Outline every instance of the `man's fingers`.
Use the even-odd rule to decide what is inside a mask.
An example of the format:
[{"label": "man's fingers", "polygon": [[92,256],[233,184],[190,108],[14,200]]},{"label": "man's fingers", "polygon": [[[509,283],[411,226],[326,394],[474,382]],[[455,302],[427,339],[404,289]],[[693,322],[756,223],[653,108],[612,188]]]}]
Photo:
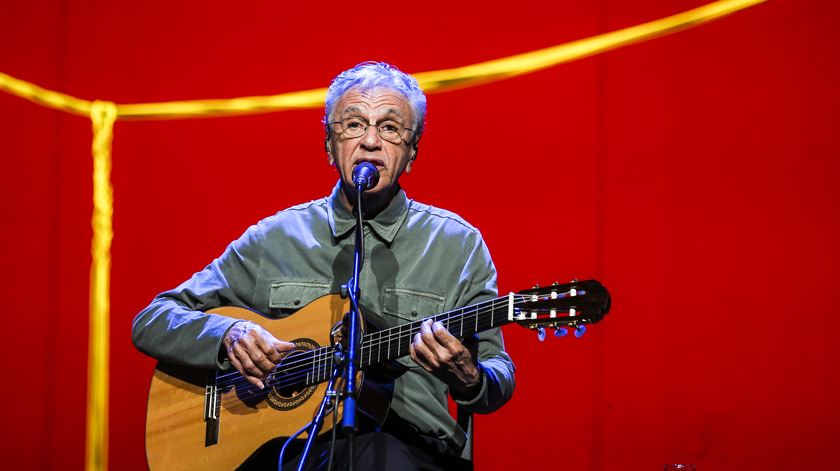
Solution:
[{"label": "man's fingers", "polygon": [[431,326],[432,331],[439,344],[443,346],[452,353],[459,351],[463,346],[459,340],[452,336],[450,332],[445,328],[441,322],[434,322]]},{"label": "man's fingers", "polygon": [[277,364],[283,359],[284,353],[294,348],[294,344],[278,340],[269,332],[257,324],[247,321],[238,321],[230,330],[225,339],[228,352],[228,357],[231,363],[243,377],[256,386],[261,388],[265,387],[264,380],[275,368]]},{"label": "man's fingers", "polygon": [[294,347],[292,343],[280,341],[273,336],[272,334],[261,327],[256,325],[241,339],[243,343],[248,349],[249,354],[253,362],[266,374],[270,373],[283,358],[283,353]]},{"label": "man's fingers", "polygon": [[249,351],[252,360],[257,367],[266,375],[272,372],[276,366],[276,362],[268,356],[274,354],[273,348],[267,352],[264,352],[258,348],[255,347],[254,349]]},{"label": "man's fingers", "polygon": [[245,379],[259,388],[262,389],[264,388],[264,383],[257,377],[249,375],[236,355],[233,350],[233,348],[229,348],[228,353],[228,358],[230,362]]},{"label": "man's fingers", "polygon": [[414,343],[410,343],[410,355],[413,360],[420,366],[427,371],[431,373],[433,372],[432,367],[418,354]]},{"label": "man's fingers", "polygon": [[414,335],[415,336],[410,348],[413,348],[416,356],[423,360],[421,366],[425,365],[433,369],[439,368],[440,364],[437,356],[428,346],[420,333]]},{"label": "man's fingers", "polygon": [[243,375],[244,378],[252,384],[254,385],[260,389],[264,389],[266,387],[265,386],[262,380],[256,377],[252,376],[245,374],[247,375]]},{"label": "man's fingers", "polygon": [[295,345],[293,343],[284,341],[277,340],[275,339],[274,343],[275,349],[279,352],[284,352],[294,348]]},{"label": "man's fingers", "polygon": [[229,351],[229,358],[233,354],[241,365],[242,369],[246,374],[260,378],[264,377],[264,374],[262,370],[254,364],[247,349],[239,342],[237,342],[232,345],[231,351]]},{"label": "man's fingers", "polygon": [[[271,342],[258,333],[255,333],[253,341],[249,346],[248,351],[253,362],[266,374],[270,373],[275,367],[282,357],[276,350]],[[273,340],[269,333],[265,332],[265,335],[269,336]]]},{"label": "man's fingers", "polygon": [[425,345],[439,362],[447,363],[451,359],[452,355],[445,346],[440,343],[432,329],[432,320],[427,320],[421,323],[420,332],[420,337]]}]

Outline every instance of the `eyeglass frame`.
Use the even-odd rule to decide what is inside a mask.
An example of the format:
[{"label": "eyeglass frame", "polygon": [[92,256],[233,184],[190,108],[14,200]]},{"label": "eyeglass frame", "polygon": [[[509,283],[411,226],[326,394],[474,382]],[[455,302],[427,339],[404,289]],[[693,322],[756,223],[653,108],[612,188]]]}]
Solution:
[{"label": "eyeglass frame", "polygon": [[[402,131],[398,133],[399,137],[399,141],[391,141],[382,136],[382,130],[379,125],[375,125],[368,120],[358,117],[345,118],[345,120],[357,120],[365,124],[365,128],[359,136],[352,137],[348,137],[348,139],[355,139],[360,138],[366,134],[370,126],[374,126],[377,130],[377,135],[385,141],[394,144],[398,144],[402,142],[411,143],[402,137],[404,131],[411,131],[414,136],[416,136],[416,129],[406,127],[395,121],[389,119],[384,121],[385,122],[391,121],[402,127]],[[339,125],[341,129],[340,135],[347,132],[342,123],[342,120],[327,123],[328,130],[332,131],[331,126],[335,124]]]}]

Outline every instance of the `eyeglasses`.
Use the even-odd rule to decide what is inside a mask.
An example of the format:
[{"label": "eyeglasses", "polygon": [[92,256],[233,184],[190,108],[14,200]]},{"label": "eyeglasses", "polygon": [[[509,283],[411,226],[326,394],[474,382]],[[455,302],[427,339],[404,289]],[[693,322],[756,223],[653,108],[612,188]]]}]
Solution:
[{"label": "eyeglasses", "polygon": [[[358,138],[364,135],[372,124],[369,122],[360,118],[348,118],[340,121],[330,122],[330,126],[338,125],[338,130],[334,129],[338,134],[342,134],[348,138]],[[403,141],[403,131],[410,131],[414,133],[415,129],[407,128],[396,122],[388,120],[380,123],[375,126],[380,137],[384,140],[393,143],[398,144]]]}]

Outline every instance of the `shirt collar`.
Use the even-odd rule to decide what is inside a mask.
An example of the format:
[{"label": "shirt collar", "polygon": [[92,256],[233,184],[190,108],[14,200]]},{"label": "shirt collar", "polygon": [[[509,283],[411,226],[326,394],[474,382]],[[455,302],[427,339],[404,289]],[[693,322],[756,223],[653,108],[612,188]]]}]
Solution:
[{"label": "shirt collar", "polygon": [[[378,236],[390,244],[407,216],[408,210],[408,198],[401,188],[391,201],[388,206],[373,218],[365,221]],[[352,213],[345,208],[340,199],[341,183],[339,180],[327,200],[327,205],[329,222],[334,238],[339,239],[343,237],[355,227],[356,220]]]}]

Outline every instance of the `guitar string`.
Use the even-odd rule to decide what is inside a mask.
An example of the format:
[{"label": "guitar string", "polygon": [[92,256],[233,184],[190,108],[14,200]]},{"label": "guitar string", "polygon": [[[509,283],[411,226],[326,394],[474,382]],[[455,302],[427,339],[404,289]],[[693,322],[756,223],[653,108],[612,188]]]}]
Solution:
[{"label": "guitar string", "polygon": [[[373,349],[388,343],[388,350],[385,354],[387,358],[391,356],[393,337],[412,337],[419,331],[419,327],[422,322],[429,319],[448,323],[448,328],[452,330],[452,321],[473,324],[472,320],[495,309],[497,303],[507,304],[507,297],[500,297],[470,306],[450,311],[425,319],[393,328],[367,334],[372,337],[377,334],[379,338],[369,338],[362,346],[362,362],[364,363],[365,349],[367,349],[368,365],[374,364],[373,359]],[[326,380],[326,372],[332,368],[333,362],[332,347],[321,347],[304,353],[312,353],[293,363],[284,365],[284,370],[269,374],[264,382],[269,386],[282,388],[290,385],[301,384],[305,387],[306,383],[317,384]],[[221,382],[221,387],[236,387],[241,384],[253,389],[253,385],[237,372],[220,376]],[[237,396],[231,400],[243,400],[266,393],[266,390],[254,389],[253,394]],[[518,305],[533,300],[532,295],[516,295],[514,303]],[[493,319],[487,318],[483,322],[476,320],[479,327],[476,332],[483,330],[493,324]],[[233,381],[224,381],[224,377],[239,376]],[[301,370],[296,373],[289,373],[295,366]],[[406,325],[411,326],[408,330],[408,336],[404,331]],[[402,349],[398,347],[395,353],[399,354]],[[282,373],[282,381],[276,378]],[[310,378],[318,381],[311,383]],[[472,308],[471,312],[466,310]],[[411,342],[407,340],[406,345]],[[376,351],[381,354],[380,349]]]},{"label": "guitar string", "polygon": [[[326,379],[326,373],[332,366],[333,362],[332,347],[322,347],[318,349],[307,351],[313,353],[302,360],[296,361],[306,366],[296,373],[289,373],[289,365],[284,365],[284,371],[272,373],[267,378],[265,382],[272,387],[284,387],[290,385],[311,383],[310,378],[319,380],[311,384],[317,384]],[[463,308],[438,315],[433,317],[438,321],[449,322],[449,328],[452,329],[452,321],[468,320],[471,325],[473,319],[488,312],[487,308],[477,309],[480,304],[491,304],[490,313],[495,307],[495,303],[500,302],[508,303],[505,298],[498,298],[474,305],[475,309],[470,313],[462,312]],[[364,349],[367,349],[368,364],[373,364],[373,346],[380,347],[386,343],[385,338],[389,344],[386,358],[390,356],[393,349],[391,343],[395,336],[402,337],[407,335],[399,327],[382,331],[372,334],[379,334],[390,331],[395,331],[378,339],[370,339],[367,344],[363,344],[362,361],[364,362]],[[222,380],[222,387],[237,386],[241,384],[253,389],[253,385],[240,375],[237,380],[228,382]],[[238,396],[232,400],[246,399],[261,394],[265,394],[266,390],[254,389],[253,394],[246,396]],[[482,322],[478,322],[478,332],[493,324],[492,319],[487,318]],[[419,331],[419,324],[427,319],[401,326],[416,324],[418,326],[410,328],[408,332],[412,336]],[[518,295],[519,300],[514,302],[518,304],[533,299],[528,295]],[[277,380],[280,373],[284,373],[282,377],[283,381]],[[394,352],[399,354],[401,349]]]},{"label": "guitar string", "polygon": [[[322,378],[326,379],[327,372],[331,370],[333,363],[333,355],[323,355],[317,356],[313,355],[311,360],[317,360],[318,365],[312,368],[310,368],[314,361],[309,361],[306,368],[301,369],[297,372],[284,374],[281,379],[277,379],[278,373],[272,373],[266,383],[273,388],[282,388],[289,385],[300,385],[305,386],[310,378]],[[227,387],[235,383],[244,384],[248,389],[249,393],[223,399],[223,404],[230,402],[245,400],[261,395],[267,394],[268,390],[261,390],[257,389],[249,382],[240,376],[241,380],[225,383],[223,387]],[[491,319],[487,318],[483,321],[479,321],[479,331],[492,325]],[[485,309],[483,312],[475,311],[464,317],[472,323],[472,319],[479,315],[488,312]],[[372,353],[368,353],[368,361],[373,364]],[[389,344],[388,352],[386,355],[390,356],[392,348]],[[364,353],[361,358],[364,362]],[[368,352],[373,352],[370,348]],[[324,381],[320,380],[316,384]]]},{"label": "guitar string", "polygon": [[[367,334],[362,344],[362,349],[370,349],[385,343],[385,338],[390,342],[393,338],[405,336],[406,326],[409,326],[408,330],[412,336],[419,331],[420,324],[426,320],[447,315],[447,317],[440,320],[450,320],[457,316],[462,316],[466,318],[467,312],[455,312],[458,311],[465,311],[465,307],[433,316],[433,317],[383,330]],[[474,317],[480,315],[490,312],[495,308],[494,301],[498,301],[501,298],[497,298],[472,305],[477,308],[469,313],[470,317]],[[308,357],[291,363],[284,364],[285,367],[293,367],[302,362],[306,364],[310,363]],[[216,381],[227,378],[225,377],[239,375],[238,370],[233,372],[218,376]],[[321,348],[309,350],[297,350],[301,353],[319,351],[328,347],[319,347]],[[484,305],[479,311],[478,307],[484,304],[490,304],[489,312]],[[383,337],[383,332],[388,332],[388,335]],[[324,353],[323,355],[331,355],[331,353]],[[378,344],[371,344],[374,342],[378,342]],[[377,335],[379,338],[372,338]]]},{"label": "guitar string", "polygon": [[[320,364],[312,368],[315,358],[310,358],[310,361],[304,363],[307,368],[301,368],[298,372],[284,374],[279,380],[278,373],[273,373],[269,375],[269,379],[266,384],[273,388],[281,388],[292,385],[297,385],[306,386],[306,382],[303,378],[325,378],[325,376],[332,366],[333,362],[333,355],[321,355],[318,361]],[[246,386],[249,393],[242,394],[237,396],[228,396],[223,399],[222,404],[225,405],[229,402],[243,401],[267,393],[269,388],[262,390],[258,389],[240,375],[238,379],[217,384],[220,388],[235,387],[242,385]],[[479,321],[480,328],[487,327],[491,324],[489,318],[484,322]],[[470,320],[480,313],[471,313],[469,316]],[[369,354],[368,361],[372,361],[372,357]],[[388,355],[393,349],[389,347]],[[361,359],[364,360],[364,354]],[[320,379],[319,383],[324,381]]]},{"label": "guitar string", "polygon": [[[500,297],[480,302],[466,308],[461,308],[445,312],[431,318],[446,315],[447,315],[451,318],[455,312],[458,311],[465,311],[467,308],[472,307],[478,308],[480,305],[482,309],[488,307],[485,305],[490,304],[491,311],[494,306],[496,301],[503,300],[506,304],[507,300],[507,297]],[[368,341],[372,340],[371,337],[382,332],[388,332],[396,330],[398,331],[404,328],[407,325],[417,324],[417,328],[419,329],[419,324],[427,319],[422,319],[422,320],[394,327],[380,331],[367,334]],[[238,371],[234,371],[225,375],[221,375],[216,379],[221,379],[229,375],[238,375]],[[389,334],[389,339],[402,334],[398,332],[395,334]],[[459,312],[454,315],[461,315]]]},{"label": "guitar string", "polygon": [[[264,383],[273,388],[282,388],[295,385],[305,386],[309,379],[326,378],[326,376],[331,369],[334,362],[334,355],[321,355],[316,359],[313,354],[308,362],[304,362],[305,367],[293,372],[286,368],[284,374],[272,373]],[[265,394],[268,390],[261,390],[257,389],[249,382],[242,376],[233,381],[226,381],[219,385],[223,389],[231,386],[236,387],[240,385],[245,385],[249,393],[241,394],[235,397],[230,396],[231,401],[247,400],[255,396]],[[481,327],[490,325],[489,319],[485,322],[478,322]],[[368,354],[368,361],[372,361],[372,356]],[[228,398],[224,398],[223,405],[225,403]],[[393,349],[389,348],[388,355]],[[312,366],[317,360],[317,365]],[[319,380],[318,383],[323,382],[323,380]],[[362,358],[364,363],[364,354]]]},{"label": "guitar string", "polygon": [[[495,305],[498,301],[504,304],[508,302],[506,296],[492,299],[477,303],[473,305],[448,311],[428,318],[387,329],[370,333],[364,336],[368,339],[363,341],[362,348],[366,348],[371,349],[375,346],[379,346],[384,343],[390,342],[396,337],[402,337],[406,334],[403,331],[406,326],[413,326],[409,328],[412,336],[416,334],[415,330],[419,330],[419,325],[429,319],[434,319],[437,321],[447,321],[451,322],[453,318],[460,317],[466,319],[468,312],[471,318],[477,315],[482,315],[488,312],[486,304],[490,304],[491,311],[495,309]],[[533,296],[516,294],[514,298],[514,304],[518,304],[531,301]],[[238,371],[231,371],[233,372],[218,376],[217,379],[223,379],[228,376],[232,376],[239,375]],[[309,352],[318,350],[320,349],[306,350],[297,350],[297,352]],[[380,342],[376,345],[368,345],[374,341]],[[299,361],[307,362],[309,360],[304,359]],[[286,364],[286,366],[293,365],[296,363]],[[472,308],[472,312],[468,311]],[[364,342],[368,342],[367,346]]]}]

